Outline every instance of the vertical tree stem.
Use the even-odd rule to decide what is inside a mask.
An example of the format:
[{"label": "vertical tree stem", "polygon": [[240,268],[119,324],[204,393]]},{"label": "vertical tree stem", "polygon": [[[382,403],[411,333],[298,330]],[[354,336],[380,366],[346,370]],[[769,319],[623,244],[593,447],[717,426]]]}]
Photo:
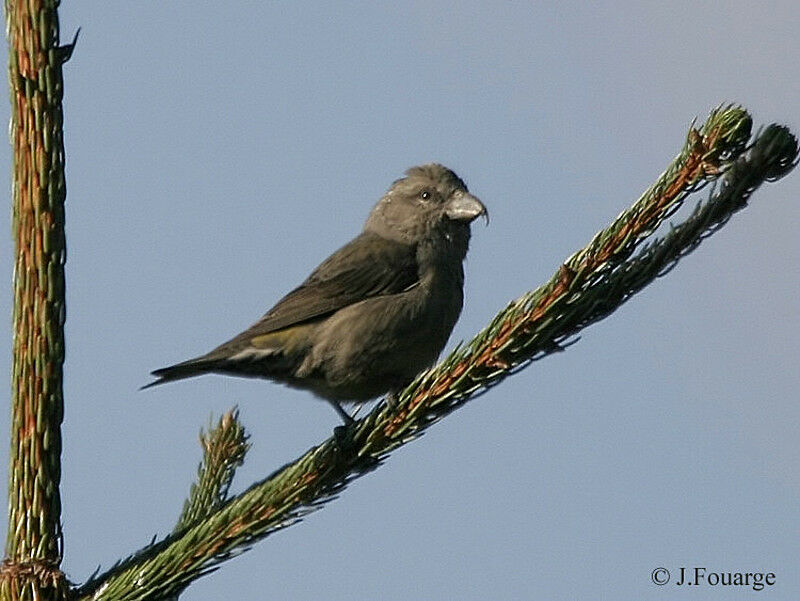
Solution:
[{"label": "vertical tree stem", "polygon": [[9,514],[5,564],[24,566],[23,571],[57,569],[61,559],[60,484],[61,425],[63,414],[62,370],[64,355],[65,286],[64,279],[65,245],[64,220],[65,185],[62,122],[62,63],[65,57],[64,50],[59,47],[58,2],[53,0],[6,0],[5,6],[9,39],[9,81],[12,111],[10,133],[13,150],[13,233],[15,244],[13,335],[11,444],[9,472]]}]

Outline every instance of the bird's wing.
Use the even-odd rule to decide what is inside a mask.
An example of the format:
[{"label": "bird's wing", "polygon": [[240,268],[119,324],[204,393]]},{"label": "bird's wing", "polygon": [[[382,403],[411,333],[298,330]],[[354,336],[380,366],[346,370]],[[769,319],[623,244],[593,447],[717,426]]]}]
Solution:
[{"label": "bird's wing", "polygon": [[[328,315],[342,308],[371,297],[400,293],[419,282],[415,248],[368,233],[362,233],[327,259],[298,287],[283,298],[258,321],[249,328],[205,355],[153,372],[159,379],[145,386],[145,388],[219,369],[229,357],[253,351],[253,341],[259,337],[268,337],[256,345],[259,349],[251,358],[273,354],[269,342],[285,349],[293,343],[301,347],[305,338],[304,325]],[[285,370],[286,366],[278,365],[277,371]],[[236,364],[240,370],[243,361]]]},{"label": "bird's wing", "polygon": [[419,277],[414,247],[382,238],[372,233],[363,233],[326,259],[299,287],[284,297],[245,333],[251,337],[262,335],[328,315],[344,307],[371,297],[399,293],[415,285]]}]

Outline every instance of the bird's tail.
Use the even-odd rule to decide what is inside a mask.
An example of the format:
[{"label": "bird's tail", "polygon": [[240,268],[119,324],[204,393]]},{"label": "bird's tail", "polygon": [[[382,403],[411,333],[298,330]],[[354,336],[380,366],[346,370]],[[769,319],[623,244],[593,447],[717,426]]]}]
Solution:
[{"label": "bird's tail", "polygon": [[216,360],[208,359],[204,357],[192,359],[170,366],[153,371],[150,373],[158,379],[141,387],[140,390],[149,388],[173,381],[184,379],[192,377],[213,371],[215,366],[219,362]]}]

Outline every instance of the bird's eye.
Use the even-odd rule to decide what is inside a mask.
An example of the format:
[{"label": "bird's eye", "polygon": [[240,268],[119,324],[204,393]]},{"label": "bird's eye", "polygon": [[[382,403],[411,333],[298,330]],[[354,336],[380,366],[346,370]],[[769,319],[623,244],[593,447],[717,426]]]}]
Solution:
[{"label": "bird's eye", "polygon": [[420,193],[420,198],[423,200],[429,200],[431,197],[431,193],[429,190],[425,190]]}]

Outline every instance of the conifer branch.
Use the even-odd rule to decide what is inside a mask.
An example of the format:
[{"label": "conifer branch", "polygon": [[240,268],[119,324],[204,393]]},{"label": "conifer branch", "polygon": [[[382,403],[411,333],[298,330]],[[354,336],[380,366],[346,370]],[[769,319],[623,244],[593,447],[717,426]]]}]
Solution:
[{"label": "conifer branch", "polygon": [[[87,582],[78,591],[79,599],[145,600],[177,595],[194,580],[271,533],[292,524],[337,495],[352,480],[376,468],[391,451],[417,437],[432,424],[531,361],[563,349],[582,328],[610,314],[638,290],[665,273],[742,208],[761,183],[781,178],[797,164],[797,140],[785,127],[769,126],[747,147],[751,122],[745,110],[732,106],[716,109],[700,129],[691,128],[684,148],[652,188],[583,249],[570,257],[546,284],[509,304],[468,344],[455,350],[436,367],[422,374],[403,391],[392,408],[381,402],[370,414],[292,462],[224,504],[205,519],[146,548]],[[722,177],[721,185],[682,224],[645,246],[662,223],[680,207],[687,195]]]},{"label": "conifer branch", "polygon": [[75,45],[59,46],[58,2],[53,0],[5,1],[5,10],[9,48],[9,80],[11,103],[10,137],[13,148],[12,221],[14,244],[14,265],[13,354],[11,374],[11,446],[9,460],[9,514],[4,560],[0,569],[0,596],[4,599],[64,599],[69,585],[60,569],[62,542],[60,486],[61,470],[61,425],[63,418],[63,381],[65,300],[64,262],[66,257],[64,204],[66,197],[62,101],[63,93],[62,64],[68,60]]},{"label": "conifer branch", "polygon": [[247,442],[248,436],[238,418],[238,410],[232,409],[224,414],[214,426],[209,425],[208,432],[200,431],[200,441],[203,452],[203,458],[198,468],[197,482],[193,484],[175,528],[174,533],[183,530],[205,518],[220,507],[227,498],[229,488],[237,468],[242,465],[249,446]]}]

